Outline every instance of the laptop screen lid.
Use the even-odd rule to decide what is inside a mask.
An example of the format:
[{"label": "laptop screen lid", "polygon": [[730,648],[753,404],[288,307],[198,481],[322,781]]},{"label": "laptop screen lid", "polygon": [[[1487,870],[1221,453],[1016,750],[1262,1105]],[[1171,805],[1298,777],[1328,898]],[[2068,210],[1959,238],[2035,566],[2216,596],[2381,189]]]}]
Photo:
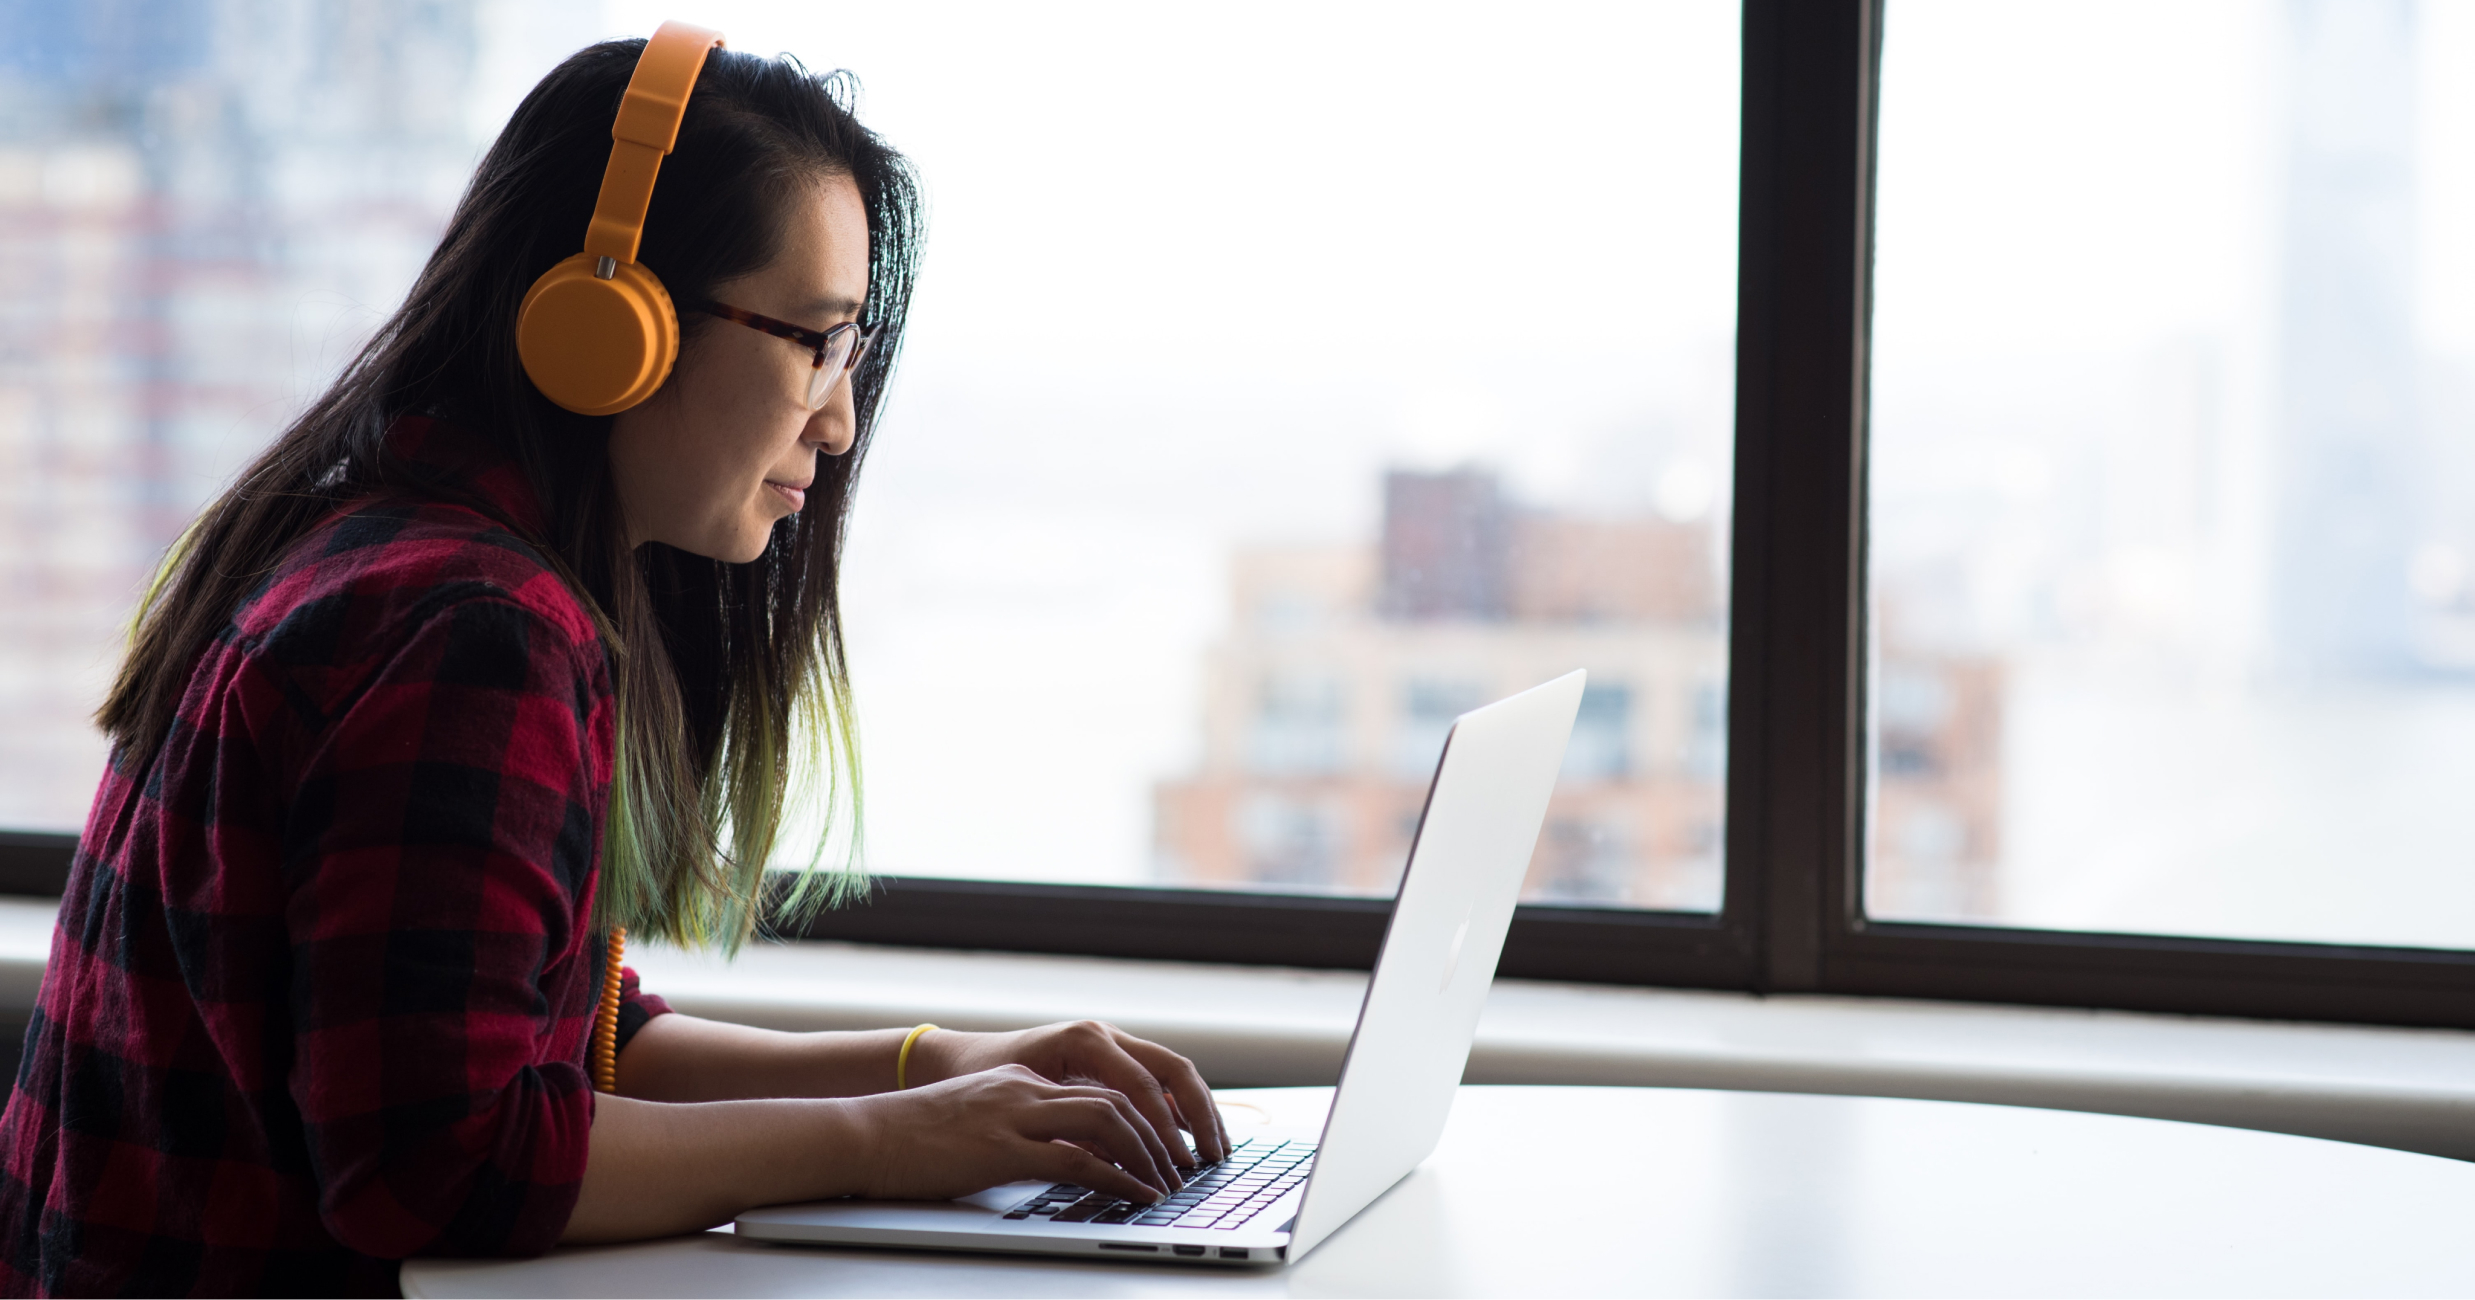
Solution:
[{"label": "laptop screen lid", "polygon": [[1458,717],[1448,735],[1342,1072],[1286,1254],[1295,1262],[1407,1174],[1435,1148],[1451,1108],[1580,702],[1586,673],[1578,671]]}]

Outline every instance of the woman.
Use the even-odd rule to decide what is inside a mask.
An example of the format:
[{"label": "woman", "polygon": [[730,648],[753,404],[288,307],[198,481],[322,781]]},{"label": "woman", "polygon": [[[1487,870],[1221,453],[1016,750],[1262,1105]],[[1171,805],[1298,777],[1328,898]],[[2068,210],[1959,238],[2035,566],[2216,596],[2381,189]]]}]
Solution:
[{"label": "woman", "polygon": [[[514,329],[526,286],[577,248],[609,157],[613,117],[643,41],[583,50],[531,92],[490,151],[408,300],[331,389],[204,513],[166,566],[101,718],[115,749],[79,849],[22,1071],[0,1124],[0,1280],[11,1293],[385,1292],[405,1255],[517,1253],[701,1229],[752,1205],[849,1194],[936,1198],[1036,1177],[1151,1201],[1227,1143],[1200,1076],[1178,1055],[1096,1023],[991,1035],[943,1031],[789,1035],[692,1020],[618,978],[614,1093],[595,1095],[585,1060],[612,932],[734,948],[755,927],[802,724],[832,739],[830,787],[856,790],[836,599],[841,537],[859,465],[898,348],[918,250],[917,203],[906,165],[797,65],[718,50],[706,61],[652,198],[639,255],[680,306],[682,353],[652,399],[609,419],[562,411],[527,382]],[[821,876],[797,892],[811,906],[839,879]]]}]

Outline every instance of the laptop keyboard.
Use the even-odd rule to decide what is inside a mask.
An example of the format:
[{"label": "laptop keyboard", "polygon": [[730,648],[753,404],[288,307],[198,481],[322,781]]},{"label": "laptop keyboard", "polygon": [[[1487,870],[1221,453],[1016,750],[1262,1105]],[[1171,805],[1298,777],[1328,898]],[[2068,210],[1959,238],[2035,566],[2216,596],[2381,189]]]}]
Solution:
[{"label": "laptop keyboard", "polygon": [[1068,1184],[1057,1184],[1003,1216],[1012,1221],[1044,1216],[1054,1222],[1236,1229],[1307,1180],[1316,1148],[1313,1142],[1254,1139],[1239,1144],[1224,1161],[1198,1166],[1183,1187],[1162,1201],[1148,1206]]}]

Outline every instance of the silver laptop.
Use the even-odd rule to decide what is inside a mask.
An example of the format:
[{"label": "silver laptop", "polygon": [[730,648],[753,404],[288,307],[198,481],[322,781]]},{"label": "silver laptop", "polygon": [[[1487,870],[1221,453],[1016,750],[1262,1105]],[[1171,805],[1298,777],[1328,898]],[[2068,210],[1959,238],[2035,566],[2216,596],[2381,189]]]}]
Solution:
[{"label": "silver laptop", "polygon": [[1015,1183],[947,1202],[831,1201],[760,1209],[737,1218],[737,1233],[776,1242],[1045,1253],[1211,1265],[1258,1265],[1298,1260],[1411,1171],[1436,1146],[1453,1101],[1581,698],[1585,674],[1578,671],[1459,717],[1448,735],[1326,1123],[1320,1133],[1277,1133],[1247,1140],[1226,1160],[1198,1171],[1180,1192],[1156,1206],[1128,1203],[1080,1188],[1039,1182]]}]

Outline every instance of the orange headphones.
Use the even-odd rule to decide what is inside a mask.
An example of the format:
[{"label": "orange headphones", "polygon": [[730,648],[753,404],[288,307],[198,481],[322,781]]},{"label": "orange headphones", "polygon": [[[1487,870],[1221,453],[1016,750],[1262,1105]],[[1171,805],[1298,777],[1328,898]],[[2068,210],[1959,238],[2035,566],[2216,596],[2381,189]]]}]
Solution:
[{"label": "orange headphones", "polygon": [[673,150],[691,90],[710,51],[724,43],[717,32],[669,20],[653,34],[640,56],[612,128],[613,147],[581,252],[558,263],[536,281],[523,299],[517,330],[518,353],[527,375],[545,396],[568,411],[595,416],[615,414],[640,404],[664,383],[679,353],[679,328],[674,304],[658,277],[635,261],[661,159]]}]

